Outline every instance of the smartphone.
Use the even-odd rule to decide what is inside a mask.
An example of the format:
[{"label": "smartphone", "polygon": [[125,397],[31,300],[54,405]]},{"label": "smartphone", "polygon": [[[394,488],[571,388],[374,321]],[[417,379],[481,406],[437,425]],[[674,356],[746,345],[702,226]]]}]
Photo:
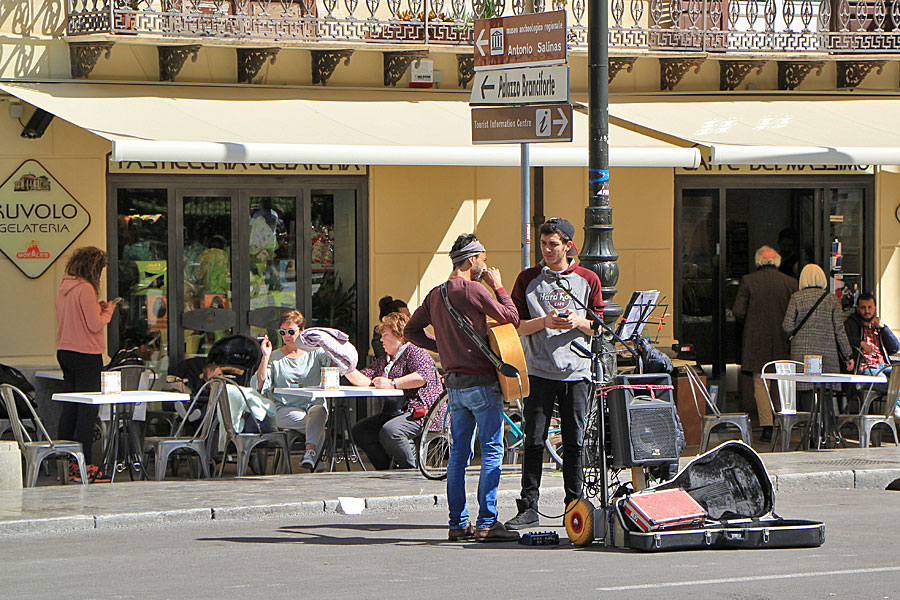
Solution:
[{"label": "smartphone", "polygon": [[567,309],[566,311],[560,312],[558,315],[559,318],[566,318],[569,316],[569,312]]}]

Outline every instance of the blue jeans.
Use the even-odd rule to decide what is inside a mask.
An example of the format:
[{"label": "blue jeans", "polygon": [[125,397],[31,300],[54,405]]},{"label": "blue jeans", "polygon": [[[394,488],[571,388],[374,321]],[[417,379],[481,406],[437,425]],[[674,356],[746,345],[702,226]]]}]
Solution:
[{"label": "blue jeans", "polygon": [[479,510],[475,525],[480,528],[491,527],[497,520],[497,489],[499,484],[503,451],[502,433],[503,429],[503,405],[499,384],[483,386],[460,389],[448,389],[452,443],[447,474],[447,491],[450,528],[464,528],[470,520],[466,505],[465,474],[474,452],[474,433],[477,425],[481,449],[481,468],[477,496],[479,504]]}]

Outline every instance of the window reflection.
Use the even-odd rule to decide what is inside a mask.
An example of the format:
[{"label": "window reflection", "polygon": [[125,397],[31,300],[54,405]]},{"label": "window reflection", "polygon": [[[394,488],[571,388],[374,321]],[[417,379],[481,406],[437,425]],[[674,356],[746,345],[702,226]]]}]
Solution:
[{"label": "window reflection", "polygon": [[117,314],[119,319],[119,347],[137,348],[142,358],[158,371],[165,371],[168,363],[168,325],[169,313],[167,283],[167,242],[168,236],[167,189],[120,188],[117,193],[118,289],[115,295],[125,299]]},{"label": "window reflection", "polygon": [[356,261],[357,257],[356,236],[356,190],[316,190],[312,192],[311,213],[311,244],[312,312],[310,325],[338,328],[355,338],[357,317],[356,307],[357,285]]}]

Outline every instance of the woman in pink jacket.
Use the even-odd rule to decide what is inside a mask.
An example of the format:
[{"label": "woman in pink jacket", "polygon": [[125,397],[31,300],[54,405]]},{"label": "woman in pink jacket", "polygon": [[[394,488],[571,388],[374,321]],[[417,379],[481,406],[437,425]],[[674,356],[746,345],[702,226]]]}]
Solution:
[{"label": "woman in pink jacket", "polygon": [[[63,372],[66,392],[98,392],[101,388],[102,355],[105,349],[104,326],[109,323],[115,309],[115,302],[98,301],[101,274],[107,263],[106,253],[95,247],[83,247],[76,250],[66,265],[65,274],[60,283],[55,301],[57,317],[57,360]],[[82,444],[90,482],[110,480],[94,463],[92,451],[94,426],[98,413],[98,406],[68,403],[63,403],[59,426],[59,439],[77,441]],[[70,463],[70,477],[80,482],[82,476],[75,463]]]}]

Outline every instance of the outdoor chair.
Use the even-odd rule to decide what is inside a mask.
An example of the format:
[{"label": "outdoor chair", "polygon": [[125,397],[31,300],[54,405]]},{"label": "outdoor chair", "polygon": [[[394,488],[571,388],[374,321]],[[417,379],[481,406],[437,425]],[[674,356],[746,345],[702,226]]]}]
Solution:
[{"label": "outdoor chair", "polygon": [[[225,447],[218,475],[222,476],[229,446],[233,445],[236,453],[237,476],[244,476],[248,468],[251,456],[254,450],[267,447],[280,450],[281,470],[283,474],[290,474],[291,470],[288,437],[286,431],[262,432],[257,421],[251,414],[245,393],[241,387],[229,379],[222,377],[215,377],[210,380],[223,382],[224,393],[218,394],[216,399],[220,424],[225,434]],[[255,424],[257,433],[236,432],[230,417],[230,407],[228,390],[229,386],[239,394],[244,404],[244,411],[247,416],[246,422]],[[212,412],[212,397],[207,411]]]},{"label": "outdoor chair", "polygon": [[149,436],[145,438],[143,446],[145,456],[153,455],[155,466],[154,476],[157,482],[164,480],[169,460],[176,451],[189,450],[196,454],[199,458],[201,472],[204,478],[210,478],[210,456],[209,449],[216,413],[215,407],[219,397],[226,394],[225,383],[218,378],[213,378],[202,386],[194,395],[187,411],[187,416],[191,414],[205,392],[209,392],[209,403],[205,414],[198,428],[192,436],[182,436],[183,429],[188,420],[185,416],[181,421],[171,437]]},{"label": "outdoor chair", "polygon": [[[874,427],[880,424],[886,425],[890,430],[894,438],[894,444],[899,445],[894,414],[894,410],[900,391],[900,365],[891,371],[886,394],[882,397],[873,389],[876,384],[871,384],[863,397],[859,413],[854,415],[838,415],[838,432],[846,424],[853,423],[858,429],[860,448],[868,448],[871,440]],[[886,406],[882,414],[867,414],[873,402],[882,398]],[[888,365],[879,370],[879,374],[891,366]]]},{"label": "outdoor chair", "polygon": [[[690,366],[685,369],[687,373],[696,410],[701,420],[701,436],[700,453],[706,452],[709,446],[710,437],[714,429],[720,426],[731,426],[739,429],[741,440],[749,446],[751,443],[751,432],[749,416],[747,413],[722,413],[712,401],[708,390]],[[700,409],[697,397],[698,391],[703,398],[707,406],[714,413],[704,415]]]},{"label": "outdoor chair", "polygon": [[[82,445],[78,442],[68,441],[55,441],[51,439],[27,395],[16,387],[9,384],[0,384],[0,395],[9,415],[13,433],[25,462],[24,487],[32,487],[36,485],[40,468],[45,459],[53,457],[58,458],[58,463],[61,483],[66,484],[68,480],[68,456],[76,460],[80,473],[87,473]],[[31,419],[37,428],[36,441],[31,438],[18,415],[17,400],[27,408],[31,414]],[[89,481],[89,477],[82,477],[82,483],[86,485]]]},{"label": "outdoor chair", "polygon": [[[781,439],[781,451],[784,452],[789,450],[792,433],[795,428],[809,423],[812,414],[806,411],[784,412],[784,406],[789,405],[796,407],[797,400],[796,389],[796,382],[777,380],[777,386],[781,409],[776,411],[770,387],[770,380],[763,378],[763,382],[773,416],[773,432],[770,451],[774,451],[780,436]],[[770,373],[785,374],[801,373],[803,369],[803,363],[790,360],[775,360],[765,364],[762,370],[762,374]]]}]

